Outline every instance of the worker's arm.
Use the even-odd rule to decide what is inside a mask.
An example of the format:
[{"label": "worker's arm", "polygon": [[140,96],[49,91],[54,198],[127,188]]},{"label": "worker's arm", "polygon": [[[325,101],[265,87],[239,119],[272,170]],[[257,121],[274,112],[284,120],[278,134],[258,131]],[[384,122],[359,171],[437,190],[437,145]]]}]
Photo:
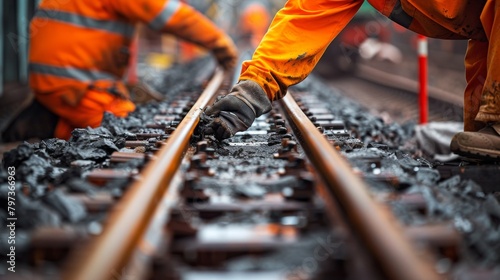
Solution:
[{"label": "worker's arm", "polygon": [[260,85],[271,101],[281,99],[286,93],[289,86],[299,83],[307,77],[315,66],[331,41],[335,38],[353,17],[362,4],[364,0],[289,0],[286,4],[276,15],[269,29],[254,54],[252,59],[243,63],[240,80],[251,80]]},{"label": "worker's arm", "polygon": [[178,0],[107,0],[110,7],[120,15],[132,21],[137,21],[144,22],[153,29],[162,32],[172,34],[182,39],[200,46],[212,51],[219,62],[226,68],[233,67],[237,57],[237,52],[233,42],[229,37],[210,20],[190,6],[183,3]]},{"label": "worker's arm", "polygon": [[254,54],[252,60],[244,62],[239,82],[228,95],[217,101],[204,112],[213,119],[206,127],[206,133],[212,133],[219,139],[223,139],[233,136],[236,132],[246,130],[253,122],[255,118],[271,110],[271,101],[281,99],[286,93],[288,87],[298,83],[307,77],[313,69],[331,41],[336,37],[352,18],[362,4],[364,0],[289,0],[284,7],[278,12],[269,29]]}]

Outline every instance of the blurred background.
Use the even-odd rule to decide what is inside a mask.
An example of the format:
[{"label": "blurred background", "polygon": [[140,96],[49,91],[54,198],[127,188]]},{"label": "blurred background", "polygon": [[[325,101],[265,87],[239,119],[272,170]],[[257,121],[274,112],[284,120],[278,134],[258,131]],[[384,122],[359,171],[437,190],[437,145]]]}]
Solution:
[{"label": "blurred background", "polygon": [[[416,34],[401,27],[380,15],[366,1],[349,25],[332,43],[316,68],[315,73],[326,79],[336,79],[359,70],[361,64],[411,78],[417,76],[417,45]],[[243,55],[247,58],[263,34],[249,34],[267,27],[274,14],[286,1],[279,0],[185,0],[191,5],[207,16],[228,32],[238,44]],[[0,1],[1,32],[0,41],[1,88],[0,94],[16,85],[27,84],[27,63],[29,39],[28,26],[39,0],[19,0],[15,1]],[[179,40],[173,36],[158,34],[142,26],[138,33],[138,62],[160,69],[164,69],[176,64],[189,62],[206,54],[202,49]],[[467,45],[467,41],[458,41],[429,39],[429,85],[440,87],[461,94],[465,85],[464,76],[463,56]],[[268,14],[246,15],[246,8],[254,2],[259,2],[266,9]],[[436,70],[439,75],[432,75]]]}]

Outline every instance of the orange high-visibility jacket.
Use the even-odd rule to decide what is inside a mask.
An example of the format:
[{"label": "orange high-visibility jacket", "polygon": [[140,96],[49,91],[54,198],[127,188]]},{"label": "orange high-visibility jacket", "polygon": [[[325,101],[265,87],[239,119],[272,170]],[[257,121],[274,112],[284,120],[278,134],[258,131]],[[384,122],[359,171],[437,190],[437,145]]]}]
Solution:
[{"label": "orange high-visibility jacket", "polygon": [[182,39],[199,45],[210,50],[214,49],[226,35],[203,15],[178,0],[43,0],[40,5],[30,25],[30,38],[29,79],[35,95],[44,95],[64,91],[65,102],[71,106],[76,106],[90,86],[94,88],[113,88],[120,94],[127,95],[125,87],[119,84],[128,63],[129,50],[136,23],[143,22],[153,29],[175,35]]},{"label": "orange high-visibility jacket", "polygon": [[[302,81],[311,72],[329,44],[347,24],[351,20],[362,4],[364,0],[289,0],[285,5],[276,15],[268,31],[254,54],[253,59],[243,63],[240,80],[252,80],[258,83],[265,91],[271,101],[282,98],[286,93],[288,87]],[[479,41],[486,41],[487,37],[481,24],[480,16],[487,0],[476,0],[472,1],[456,0],[367,0],[373,7],[392,20],[409,29],[430,37],[452,39],[473,39]]]}]

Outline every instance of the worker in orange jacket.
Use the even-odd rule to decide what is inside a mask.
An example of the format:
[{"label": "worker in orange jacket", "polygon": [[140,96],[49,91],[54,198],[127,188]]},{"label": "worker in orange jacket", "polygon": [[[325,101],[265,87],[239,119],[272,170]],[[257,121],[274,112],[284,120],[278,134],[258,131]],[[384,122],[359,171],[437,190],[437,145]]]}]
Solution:
[{"label": "worker in orange jacket", "polygon": [[[136,23],[143,22],[156,31],[172,34],[182,39],[210,50],[222,67],[228,69],[234,67],[237,57],[237,51],[232,40],[210,20],[194,9],[178,0],[70,0],[58,1],[44,0],[40,4],[30,25],[29,81],[37,102],[31,106],[29,114],[14,121],[3,135],[6,141],[20,140],[32,137],[53,137],[68,139],[73,128],[95,127],[100,125],[105,110],[123,118],[135,109],[134,103],[130,100],[128,89],[121,80],[128,64],[129,50]],[[33,128],[27,128],[26,124],[36,116],[35,112],[41,112],[39,117],[54,121],[54,127],[41,126],[46,135],[33,135]]]},{"label": "worker in orange jacket", "polygon": [[[305,79],[311,72],[329,44],[349,22],[362,4],[364,0],[290,0],[276,15],[269,29],[254,54],[252,59],[243,63],[239,81],[227,96],[222,98],[206,109],[206,114],[213,116],[215,120],[207,127],[207,132],[212,132],[220,139],[231,137],[237,132],[245,130],[251,125],[255,118],[270,110],[272,101],[280,99],[286,94],[288,87],[296,84]],[[464,132],[459,133],[452,139],[451,148],[453,152],[467,156],[476,155],[488,158],[500,158],[500,56],[500,13],[500,1],[490,0],[464,1],[465,0],[445,1],[429,0],[425,1],[405,0],[367,0],[370,4],[384,15],[406,28],[429,37],[448,39],[469,39],[469,44],[465,60],[467,85],[464,97]]]},{"label": "worker in orange jacket", "polygon": [[246,0],[248,1],[243,1],[240,8],[241,12],[239,16],[238,29],[239,34],[242,38],[245,44],[250,44],[253,50],[257,47],[267,30],[271,21],[271,17],[269,4],[267,1],[257,0]]}]

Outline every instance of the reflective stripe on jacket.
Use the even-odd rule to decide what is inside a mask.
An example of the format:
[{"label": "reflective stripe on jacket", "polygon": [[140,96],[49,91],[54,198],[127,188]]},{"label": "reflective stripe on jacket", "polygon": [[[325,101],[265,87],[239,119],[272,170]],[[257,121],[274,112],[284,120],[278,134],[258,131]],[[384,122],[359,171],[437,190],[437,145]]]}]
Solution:
[{"label": "reflective stripe on jacket", "polygon": [[[267,33],[256,50],[252,59],[243,63],[240,80],[252,80],[258,83],[265,91],[271,101],[280,99],[286,94],[287,88],[300,82],[311,72],[329,44],[340,32],[354,16],[364,0],[289,0],[285,5],[276,15]],[[373,7],[389,18],[407,28],[430,37],[452,39],[473,39],[485,42],[486,36],[481,24],[480,16],[486,0],[467,1],[463,0],[367,0]]]},{"label": "reflective stripe on jacket", "polygon": [[89,85],[97,83],[102,87],[120,81],[128,64],[129,48],[137,22],[145,23],[155,30],[174,34],[181,38],[211,50],[219,39],[226,35],[199,12],[177,0],[43,0],[40,5],[30,25],[30,84],[36,94],[48,94],[58,91],[67,91],[70,105],[76,105],[82,97]]}]

